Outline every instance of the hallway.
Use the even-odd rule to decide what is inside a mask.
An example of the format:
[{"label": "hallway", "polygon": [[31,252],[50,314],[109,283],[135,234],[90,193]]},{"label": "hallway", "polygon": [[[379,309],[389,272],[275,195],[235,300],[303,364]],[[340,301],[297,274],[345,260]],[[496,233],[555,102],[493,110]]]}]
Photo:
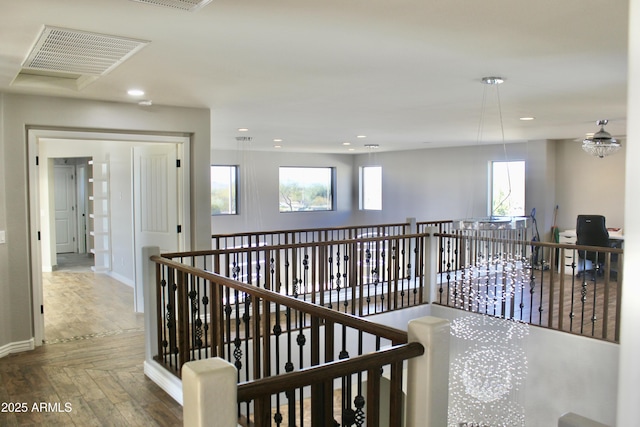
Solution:
[{"label": "hallway", "polygon": [[49,344],[96,337],[115,335],[125,332],[143,331],[144,323],[143,313],[133,313],[133,289],[107,275],[93,273],[90,268],[93,264],[92,258],[84,254],[58,254],[58,268],[53,273],[43,273],[44,314],[45,320],[45,342]]},{"label": "hallway", "polygon": [[143,316],[133,312],[133,289],[105,275],[92,273],[87,266],[62,264],[56,272],[42,274],[45,297],[45,343],[33,351],[11,355],[0,359],[0,403],[14,407],[3,407],[0,416],[0,426],[40,425],[57,426],[182,426],[182,407],[143,374],[144,348],[144,333]]}]

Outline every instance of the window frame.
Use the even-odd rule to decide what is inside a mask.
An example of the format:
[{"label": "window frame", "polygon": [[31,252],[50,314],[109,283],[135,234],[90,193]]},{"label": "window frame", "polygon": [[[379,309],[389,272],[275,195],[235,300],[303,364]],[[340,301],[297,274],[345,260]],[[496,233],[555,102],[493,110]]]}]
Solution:
[{"label": "window frame", "polygon": [[[239,215],[239,165],[219,164],[210,164],[210,191],[211,195],[210,199],[211,207],[211,216]],[[229,183],[229,186],[232,190],[232,194],[229,198],[229,212],[222,212],[214,213],[213,207],[214,205],[214,168],[230,168],[229,175],[233,181]],[[234,205],[232,209],[232,204]]]},{"label": "window frame", "polygon": [[[365,166],[361,166],[359,172],[359,191],[360,195],[359,200],[359,206],[360,210],[367,211],[382,211],[383,206],[382,191],[383,190],[382,186],[383,182],[382,177],[382,165],[367,165]],[[367,188],[372,188],[367,184],[367,180],[366,171],[368,169],[379,169],[379,185],[374,185],[379,189],[379,193],[377,199],[379,199],[379,204],[375,207],[368,207],[367,204],[368,197],[368,192]]]},{"label": "window frame", "polygon": [[[313,212],[329,212],[335,210],[336,173],[336,167],[318,166],[279,166],[278,171],[278,209],[279,213],[290,213]],[[329,181],[328,186],[325,186],[329,193],[327,197],[328,201],[328,209],[299,209],[283,210],[282,206],[284,202],[282,201],[283,195],[282,188],[283,184],[282,179],[283,179],[282,174],[283,169],[299,170],[299,173],[304,175],[304,170],[326,170],[329,174]],[[307,188],[312,185],[317,183],[308,183],[302,188]],[[292,208],[292,203],[288,205]],[[321,182],[316,182],[321,184]]]},{"label": "window frame", "polygon": [[[496,217],[507,216],[512,217],[526,216],[526,160],[493,160],[489,162],[488,205],[489,217]],[[506,168],[503,174],[507,174],[505,178],[507,181],[506,187],[510,188],[510,194],[508,194],[500,200],[498,205],[494,207],[495,201],[496,164],[505,164]],[[522,207],[518,211],[514,212],[512,207],[506,212],[497,213],[496,209],[513,197],[517,197],[521,191],[521,199]],[[521,176],[515,178],[513,173],[519,170],[521,166]],[[516,186],[521,179],[522,188],[514,188],[514,183]]]}]

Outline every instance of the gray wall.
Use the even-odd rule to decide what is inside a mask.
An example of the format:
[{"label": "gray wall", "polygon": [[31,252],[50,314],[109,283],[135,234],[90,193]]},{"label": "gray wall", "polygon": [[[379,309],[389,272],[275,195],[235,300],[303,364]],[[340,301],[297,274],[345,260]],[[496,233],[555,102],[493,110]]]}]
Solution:
[{"label": "gray wall", "polygon": [[581,214],[601,214],[606,216],[607,227],[623,227],[624,223],[625,166],[626,150],[626,140],[621,140],[622,148],[618,153],[602,159],[588,155],[581,148],[581,143],[570,140],[556,141],[556,161],[558,189],[556,199],[559,207],[558,214],[558,224],[561,229],[576,229],[576,215]]},{"label": "gray wall", "polygon": [[[279,152],[259,152],[240,149],[236,151],[220,150],[213,150],[211,154],[211,163],[217,165],[239,165],[239,200],[238,215],[222,215],[212,216],[212,232],[220,234],[249,231],[315,228],[348,225],[352,223],[352,199],[357,196],[353,193],[351,182],[353,156],[334,154],[310,154]],[[279,166],[324,167],[334,167],[336,173],[335,210],[326,212],[299,212],[279,213]]]},{"label": "gray wall", "polygon": [[191,199],[192,248],[199,249],[210,247],[209,177],[210,113],[205,109],[174,108],[157,106],[146,109],[141,108],[134,104],[125,104],[6,94],[0,94],[0,158],[0,230],[7,230],[7,242],[0,247],[0,348],[11,343],[27,341],[33,337],[31,290],[30,255],[38,250],[30,247],[30,237],[26,126],[65,128],[88,130],[119,130],[131,132],[176,132],[192,134],[191,148],[192,152],[191,173],[192,190]]},{"label": "gray wall", "polygon": [[[10,342],[11,328],[11,289],[9,286],[9,246],[6,244],[0,244],[0,346],[4,345]],[[7,219],[6,192],[6,167],[7,151],[5,147],[5,137],[4,133],[5,123],[3,119],[5,114],[4,101],[5,95],[0,92],[0,229],[6,232],[8,223]]]},{"label": "gray wall", "polygon": [[[526,202],[525,211],[527,215],[535,208],[541,236],[550,226],[555,196],[554,179],[553,146],[549,141],[536,141],[527,143],[508,144],[505,151],[503,145],[485,145],[470,147],[440,148],[360,155],[355,158],[354,169],[354,190],[357,194],[358,171],[361,166],[378,164],[382,166],[383,182],[383,211],[356,211],[355,219],[356,223],[385,223],[403,221],[408,217],[414,217],[418,220],[438,220],[488,216],[488,169],[490,161],[526,160]],[[357,210],[357,199],[353,207]]]},{"label": "gray wall", "polygon": [[[562,229],[575,228],[576,215],[583,213],[596,213],[605,215],[609,226],[621,227],[624,222],[624,172],[625,150],[605,159],[594,158],[583,152],[579,142],[569,141],[542,140],[506,145],[506,153],[503,145],[485,145],[470,147],[441,148],[351,155],[305,154],[281,152],[254,152],[241,149],[234,151],[212,150],[212,164],[240,164],[240,215],[211,217],[214,234],[253,230],[267,230],[344,225],[359,225],[402,222],[412,216],[419,220],[436,220],[486,216],[488,200],[488,165],[491,160],[526,160],[526,203],[525,212],[528,216],[535,207],[539,233],[543,241],[550,241],[555,209],[558,205],[557,225]],[[337,207],[336,212],[309,212],[289,214],[279,214],[277,204],[278,166],[296,166],[335,166],[338,172]],[[381,165],[383,169],[383,211],[360,211],[358,204],[359,168],[367,165]]]}]

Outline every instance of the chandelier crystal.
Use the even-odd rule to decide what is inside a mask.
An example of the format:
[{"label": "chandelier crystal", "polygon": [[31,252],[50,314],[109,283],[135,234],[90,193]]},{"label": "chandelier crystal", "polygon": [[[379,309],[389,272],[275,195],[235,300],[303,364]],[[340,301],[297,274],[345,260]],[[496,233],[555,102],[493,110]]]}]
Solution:
[{"label": "chandelier crystal", "polygon": [[606,119],[596,121],[597,125],[601,127],[599,131],[595,133],[592,137],[585,138],[582,145],[582,149],[593,156],[601,158],[613,154],[619,150],[622,145],[605,130],[604,127],[609,121]]}]

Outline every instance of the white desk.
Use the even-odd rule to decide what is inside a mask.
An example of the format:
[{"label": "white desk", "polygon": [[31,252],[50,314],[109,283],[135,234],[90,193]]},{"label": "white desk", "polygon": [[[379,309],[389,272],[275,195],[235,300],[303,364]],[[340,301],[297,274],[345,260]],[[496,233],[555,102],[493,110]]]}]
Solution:
[{"label": "white desk", "polygon": [[[576,229],[565,230],[560,232],[560,243],[566,243],[563,240],[563,235],[568,242],[574,244],[577,238]],[[624,241],[624,236],[622,228],[608,228],[609,236],[609,240],[615,240]]]},{"label": "white desk", "polygon": [[[574,251],[570,250],[564,250],[564,257],[558,264],[558,272],[561,272],[561,265],[565,264],[565,274],[571,274],[574,261]],[[576,244],[577,234],[575,229],[570,229],[559,232],[559,244]],[[612,229],[608,229],[609,233],[609,239],[615,243],[614,247],[622,247],[624,240],[623,230],[611,228]],[[580,272],[583,266],[581,262],[576,264],[577,266],[575,273]],[[585,266],[587,270],[591,269],[591,261],[587,260]]]}]

